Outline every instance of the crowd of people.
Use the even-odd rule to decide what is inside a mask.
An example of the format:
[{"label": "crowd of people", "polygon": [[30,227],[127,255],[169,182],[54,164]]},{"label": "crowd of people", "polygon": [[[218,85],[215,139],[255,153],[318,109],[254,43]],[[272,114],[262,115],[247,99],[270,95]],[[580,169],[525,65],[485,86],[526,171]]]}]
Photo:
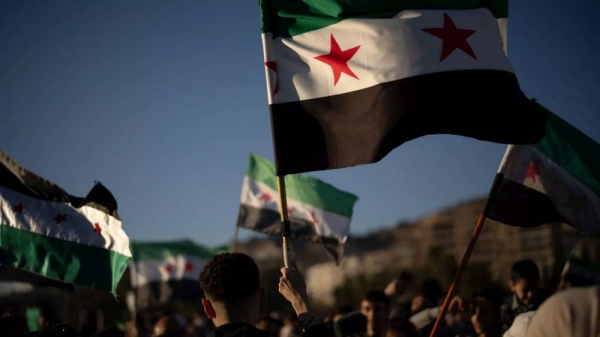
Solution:
[{"label": "crowd of people", "polygon": [[[132,321],[122,327],[112,327],[94,335],[100,337],[414,337],[429,336],[446,293],[436,280],[426,280],[417,285],[418,292],[409,294],[407,290],[414,281],[410,273],[402,273],[384,289],[366,290],[360,302],[341,305],[328,317],[317,317],[311,306],[303,275],[295,264],[281,270],[278,292],[290,303],[287,316],[279,312],[265,313],[267,301],[265,290],[261,284],[258,266],[250,256],[240,253],[225,253],[212,258],[201,272],[199,282],[204,294],[202,305],[203,314],[187,319],[175,314],[164,315],[153,322],[153,328],[147,331]],[[509,295],[496,288],[474,289],[470,297],[455,296],[450,303],[449,310],[438,333],[439,337],[571,337],[597,337],[600,330],[599,284],[594,261],[587,260],[577,265],[566,263],[558,290],[541,288],[539,268],[530,259],[514,262],[510,272]],[[30,333],[24,318],[14,309],[5,312],[0,325],[0,336],[24,337],[79,336],[69,325],[42,323],[40,332]]]}]

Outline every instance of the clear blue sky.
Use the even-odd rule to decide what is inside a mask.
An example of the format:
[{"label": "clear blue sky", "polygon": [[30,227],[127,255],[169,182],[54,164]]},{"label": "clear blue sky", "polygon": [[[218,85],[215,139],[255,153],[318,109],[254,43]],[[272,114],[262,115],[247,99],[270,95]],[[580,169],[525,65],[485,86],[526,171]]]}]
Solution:
[{"label": "clear blue sky", "polygon": [[[174,0],[31,1],[5,0],[0,2],[0,147],[27,168],[59,184],[70,193],[84,196],[98,179],[116,195],[124,227],[132,240],[161,240],[188,238],[210,246],[229,242],[235,227],[242,180],[250,151],[273,159],[260,34],[258,1]],[[454,136],[431,136],[406,143],[378,164],[311,174],[359,196],[351,229],[356,234],[396,223],[399,219],[413,219],[435,210],[487,192],[506,146]],[[524,91],[600,142],[600,5],[597,0],[559,1],[510,0],[508,52]]]}]

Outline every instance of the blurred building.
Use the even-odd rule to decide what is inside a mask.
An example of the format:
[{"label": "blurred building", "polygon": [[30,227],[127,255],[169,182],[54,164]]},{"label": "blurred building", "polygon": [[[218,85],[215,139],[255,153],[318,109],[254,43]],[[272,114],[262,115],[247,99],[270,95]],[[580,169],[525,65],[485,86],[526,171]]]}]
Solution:
[{"label": "blurred building", "polygon": [[[430,251],[437,248],[445,254],[454,258],[459,264],[470,239],[475,223],[485,204],[485,198],[463,203],[422,218],[412,224],[400,226],[384,234],[394,243],[389,244],[383,249],[357,253],[353,256],[347,257],[339,268],[332,262],[321,263],[313,266],[307,272],[307,286],[313,298],[325,305],[333,305],[333,292],[343,281],[346,276],[361,273],[365,275],[374,274],[386,269],[413,269],[423,265]],[[578,231],[568,225],[556,224],[527,229],[509,226],[492,221],[486,220],[474,251],[469,262],[470,266],[478,265],[488,267],[494,279],[507,284],[512,263],[521,259],[530,259],[536,262],[540,270],[542,279],[555,280],[559,277],[568,253],[574,246],[576,241],[583,236]],[[353,261],[346,264],[346,260]]]}]

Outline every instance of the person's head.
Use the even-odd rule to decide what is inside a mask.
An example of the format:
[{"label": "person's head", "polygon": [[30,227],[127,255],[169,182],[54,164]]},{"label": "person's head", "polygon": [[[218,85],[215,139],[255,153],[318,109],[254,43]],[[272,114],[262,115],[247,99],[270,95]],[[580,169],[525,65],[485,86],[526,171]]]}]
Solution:
[{"label": "person's head", "polygon": [[598,239],[588,238],[579,241],[574,248],[569,257],[563,269],[559,286],[559,290],[563,290],[575,287],[581,287],[592,286],[600,284],[600,253],[599,251],[600,243]]},{"label": "person's head", "polygon": [[349,305],[342,305],[340,306],[339,306],[333,316],[333,322],[335,322],[344,316],[355,311],[353,306]]},{"label": "person's head", "polygon": [[383,291],[375,290],[371,290],[363,296],[360,309],[361,313],[367,317],[367,331],[369,334],[382,332],[388,325],[389,311],[390,307],[389,299]]},{"label": "person's head", "polygon": [[255,325],[266,303],[266,296],[260,285],[260,278],[258,266],[250,256],[240,253],[223,253],[212,258],[203,269],[200,275],[200,285],[204,293],[204,297],[202,301],[205,312],[217,327],[223,324],[235,322],[245,323]]},{"label": "person's head", "polygon": [[473,302],[473,306],[472,310],[477,314],[477,320],[479,325],[489,331],[492,330],[499,330],[502,323],[501,320],[501,307],[503,303],[503,294],[500,289],[492,288],[485,288],[478,291],[475,291],[472,296]]},{"label": "person's head", "polygon": [[421,295],[425,297],[431,304],[431,306],[437,306],[439,301],[444,297],[444,291],[442,287],[438,281],[434,279],[427,279],[421,283],[420,290]]},{"label": "person's head", "polygon": [[539,290],[540,274],[537,266],[532,260],[522,260],[513,264],[511,270],[511,276],[509,282],[509,287],[511,291],[516,297],[519,302],[525,305],[529,305],[533,301],[535,293]]},{"label": "person's head", "polygon": [[404,294],[410,285],[413,279],[413,275],[411,273],[407,272],[402,272],[398,277],[396,282],[395,285],[395,293],[399,295]]}]

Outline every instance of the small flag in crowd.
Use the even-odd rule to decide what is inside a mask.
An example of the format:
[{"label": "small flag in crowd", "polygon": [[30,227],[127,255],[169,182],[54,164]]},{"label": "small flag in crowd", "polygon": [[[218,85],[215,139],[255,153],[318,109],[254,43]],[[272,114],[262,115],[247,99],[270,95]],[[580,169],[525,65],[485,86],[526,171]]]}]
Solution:
[{"label": "small flag in crowd", "polygon": [[5,153],[0,150],[0,264],[29,271],[56,280],[106,291],[114,292],[131,258],[128,237],[121,227],[121,221],[117,212],[117,202],[109,190],[97,182],[85,198],[71,196],[57,185],[21,167]]},{"label": "small flag in crowd", "polygon": [[544,111],[527,99],[521,90],[513,68],[505,53],[508,1],[461,1],[457,0],[411,1],[371,0],[367,1],[307,0],[261,0],[262,36],[277,174],[281,175],[346,167],[377,162],[398,146],[408,141],[430,134],[454,134],[482,140],[508,144],[529,144],[538,142],[544,132],[539,122],[545,115]]},{"label": "small flag in crowd", "polygon": [[490,196],[487,213],[488,218],[507,224],[522,227],[532,227],[544,224],[562,222],[589,233],[600,233],[600,145],[557,115],[548,111],[548,117],[543,138],[539,143],[531,145],[509,145],[498,171],[495,185]]},{"label": "small flag in crowd", "polygon": [[211,249],[198,245],[188,239],[178,241],[156,242],[149,243],[141,242],[132,242],[131,247],[133,258],[131,266],[131,279],[132,287],[135,288],[136,304],[138,308],[142,308],[162,304],[171,300],[196,298],[202,295],[199,285],[199,275],[205,264],[213,257],[230,249],[226,247]]},{"label": "small flag in crowd", "polygon": [[[287,199],[287,211],[291,224],[291,238],[310,240],[322,243],[339,264],[343,255],[343,248],[349,234],[353,208],[357,200],[355,195],[338,189],[331,185],[309,176],[296,174],[285,176]],[[251,155],[247,171],[243,182],[240,209],[237,226],[272,235],[280,235],[280,219],[277,184],[274,164],[268,160],[255,155]]]}]

